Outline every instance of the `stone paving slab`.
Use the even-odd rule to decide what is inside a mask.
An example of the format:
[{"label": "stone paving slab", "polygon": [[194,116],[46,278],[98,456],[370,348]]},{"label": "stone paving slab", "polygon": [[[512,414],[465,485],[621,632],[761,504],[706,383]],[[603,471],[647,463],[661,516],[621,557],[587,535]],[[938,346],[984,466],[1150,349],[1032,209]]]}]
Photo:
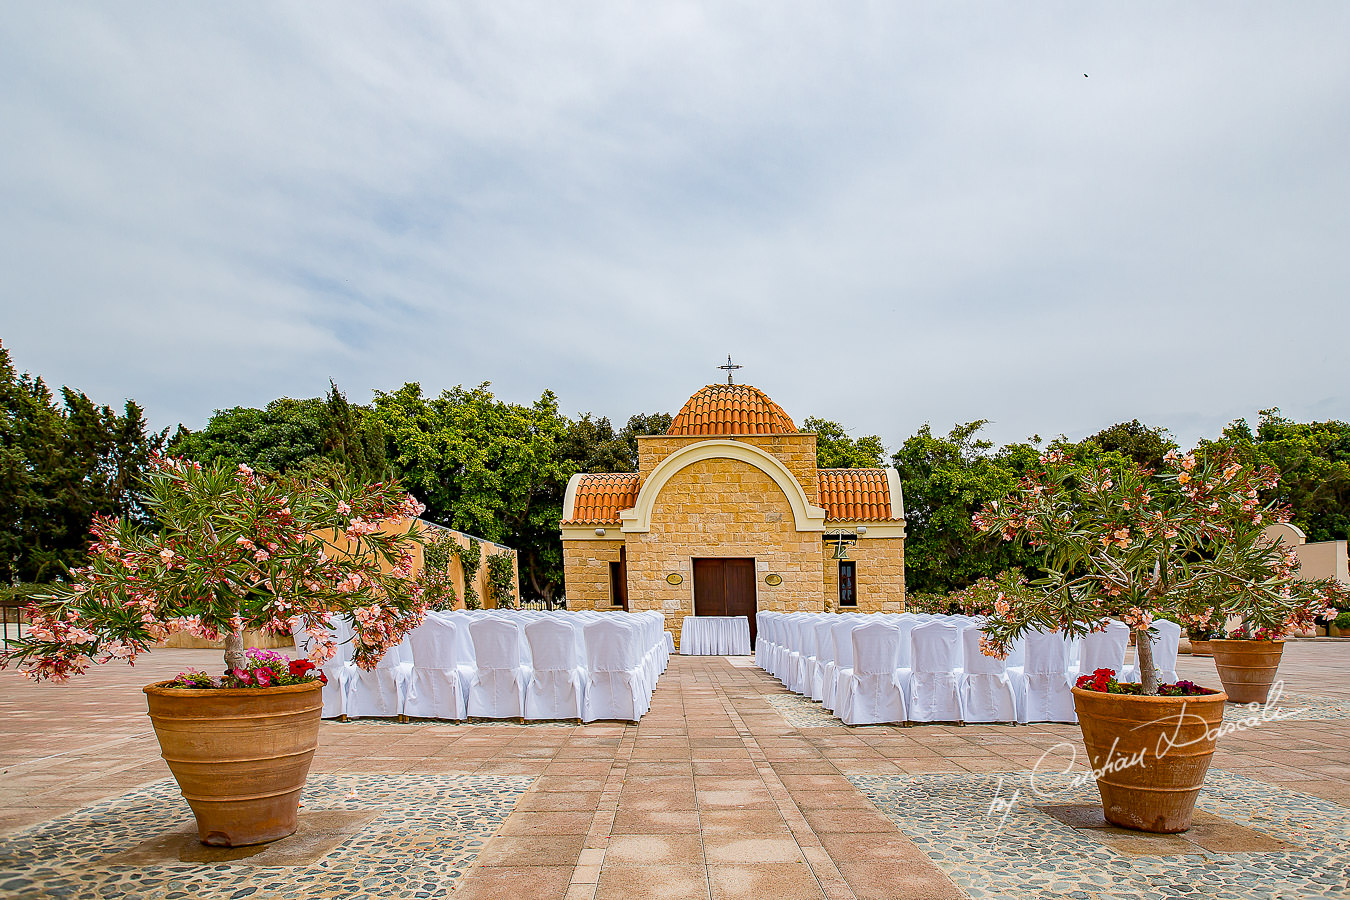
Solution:
[{"label": "stone paving slab", "polygon": [[[933,841],[922,822],[895,818],[893,803],[911,806],[911,791],[931,781],[967,803],[958,816],[948,804],[945,832],[969,831],[971,853],[995,853],[984,837],[990,778],[1024,776],[1048,750],[1070,748],[1083,759],[1080,732],[1072,725],[847,728],[834,719],[796,722],[780,710],[802,709],[800,700],[743,658],[676,657],[658,685],[651,712],[636,726],[619,723],[524,725],[513,723],[437,725],[370,720],[323,724],[310,787],[355,782],[358,800],[374,797],[381,779],[397,785],[516,782],[515,798],[464,839],[478,845],[441,844],[445,830],[409,830],[385,841],[406,863],[398,877],[455,880],[454,899],[593,900],[597,897],[792,898],[960,898],[984,890],[961,870],[944,868],[949,848]],[[90,830],[73,824],[104,805],[154,797],[156,809],[175,810],[147,832],[121,836],[107,856],[184,827],[187,812],[176,797],[147,719],[140,687],[191,666],[208,670],[219,662],[216,651],[164,650],[146,656],[134,669],[106,665],[67,685],[33,685],[0,671],[0,842],[14,841],[38,826],[50,846],[88,841]],[[1295,831],[1316,827],[1330,854],[1350,858],[1333,829],[1344,825],[1350,800],[1350,644],[1291,643],[1281,666],[1291,701],[1308,704],[1311,717],[1267,722],[1224,735],[1215,758],[1216,780],[1201,809],[1236,827],[1270,835],[1311,852]],[[1215,859],[1216,885],[1229,865],[1264,866],[1264,894],[1222,889],[1232,897],[1337,894],[1315,875],[1339,877],[1333,864],[1300,881],[1267,852],[1212,851],[1197,840],[1204,852],[1184,859]],[[1124,854],[1030,806],[1018,811],[1084,853],[1109,853],[1128,878],[1145,877],[1161,858]],[[991,863],[1028,894],[1054,885],[1029,857]],[[228,881],[241,866],[181,863],[170,867],[186,879]],[[1212,660],[1181,657],[1180,677],[1216,684]],[[330,896],[292,878],[281,892],[250,896]],[[33,878],[43,863],[31,856],[7,869],[10,878]],[[390,803],[412,816],[428,804],[410,793]],[[1262,823],[1244,796],[1290,817]],[[472,802],[492,807],[500,798],[487,788],[472,792]],[[1095,793],[1089,784],[1064,802],[1091,804]],[[385,896],[416,896],[407,884],[383,885]],[[352,838],[346,837],[322,859],[338,857]],[[24,884],[0,879],[0,897]],[[316,868],[307,863],[285,869],[292,873]],[[1142,896],[1136,886],[1116,896]]]}]

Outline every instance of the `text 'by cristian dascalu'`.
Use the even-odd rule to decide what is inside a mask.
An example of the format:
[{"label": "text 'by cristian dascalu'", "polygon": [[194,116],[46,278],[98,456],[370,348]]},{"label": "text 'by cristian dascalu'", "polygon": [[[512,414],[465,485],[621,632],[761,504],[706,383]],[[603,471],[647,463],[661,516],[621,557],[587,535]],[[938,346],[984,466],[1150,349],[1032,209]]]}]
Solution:
[{"label": "text 'by cristian dascalu'", "polygon": [[[1225,735],[1258,727],[1268,722],[1284,720],[1306,711],[1308,707],[1286,708],[1277,705],[1283,693],[1283,681],[1276,681],[1264,706],[1253,702],[1248,707],[1249,715],[1208,728],[1197,736],[1183,737],[1181,731],[1184,724],[1206,723],[1204,719],[1186,711],[1185,703],[1177,714],[1139,725],[1131,730],[1175,723],[1173,727],[1160,735],[1151,755],[1146,746],[1128,754],[1117,753],[1118,737],[1099,765],[1076,772],[1078,748],[1071,742],[1059,742],[1044,752],[1033,767],[1027,778],[1027,789],[1037,801],[1051,800],[1107,775],[1147,764],[1150,758],[1163,759],[1173,750],[1204,741],[1212,742]],[[1005,797],[1007,775],[999,775],[986,817],[997,821],[994,837],[998,836],[1011,813],[1023,796],[1022,788],[1018,787]],[[1047,775],[1055,775],[1053,787],[1047,783]],[[1065,760],[1062,768],[1056,768],[1055,759]]]}]

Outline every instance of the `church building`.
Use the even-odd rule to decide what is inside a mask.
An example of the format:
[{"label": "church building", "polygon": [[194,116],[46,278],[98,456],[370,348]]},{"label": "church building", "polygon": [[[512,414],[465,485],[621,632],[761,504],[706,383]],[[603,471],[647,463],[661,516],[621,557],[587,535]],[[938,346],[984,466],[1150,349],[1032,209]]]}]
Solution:
[{"label": "church building", "polygon": [[667,629],[678,635],[685,615],[748,615],[753,629],[755,610],[897,612],[904,609],[904,503],[895,468],[818,469],[815,433],[801,432],[783,409],[756,387],[728,383],[707,385],[685,403],[666,434],[638,437],[639,472],[574,475],[566,490],[561,524],[567,608],[663,611]]}]

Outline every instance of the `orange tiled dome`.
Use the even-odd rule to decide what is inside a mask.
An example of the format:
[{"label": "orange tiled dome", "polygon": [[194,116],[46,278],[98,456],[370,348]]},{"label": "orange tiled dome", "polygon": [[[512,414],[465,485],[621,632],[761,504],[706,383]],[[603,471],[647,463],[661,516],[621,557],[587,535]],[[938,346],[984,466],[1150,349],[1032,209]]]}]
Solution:
[{"label": "orange tiled dome", "polygon": [[710,384],[693,395],[675,417],[667,435],[771,434],[797,433],[797,429],[790,417],[772,400],[757,388],[747,385]]}]

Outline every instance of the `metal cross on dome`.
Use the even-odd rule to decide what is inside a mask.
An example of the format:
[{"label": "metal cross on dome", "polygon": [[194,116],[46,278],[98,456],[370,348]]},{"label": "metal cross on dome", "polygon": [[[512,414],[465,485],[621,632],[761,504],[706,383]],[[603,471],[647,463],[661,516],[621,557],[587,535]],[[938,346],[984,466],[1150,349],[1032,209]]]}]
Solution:
[{"label": "metal cross on dome", "polygon": [[733,365],[731,356],[729,354],[727,358],[727,363],[718,367],[719,369],[727,371],[727,384],[729,385],[733,384],[733,371],[744,367],[742,365],[734,364]]}]

